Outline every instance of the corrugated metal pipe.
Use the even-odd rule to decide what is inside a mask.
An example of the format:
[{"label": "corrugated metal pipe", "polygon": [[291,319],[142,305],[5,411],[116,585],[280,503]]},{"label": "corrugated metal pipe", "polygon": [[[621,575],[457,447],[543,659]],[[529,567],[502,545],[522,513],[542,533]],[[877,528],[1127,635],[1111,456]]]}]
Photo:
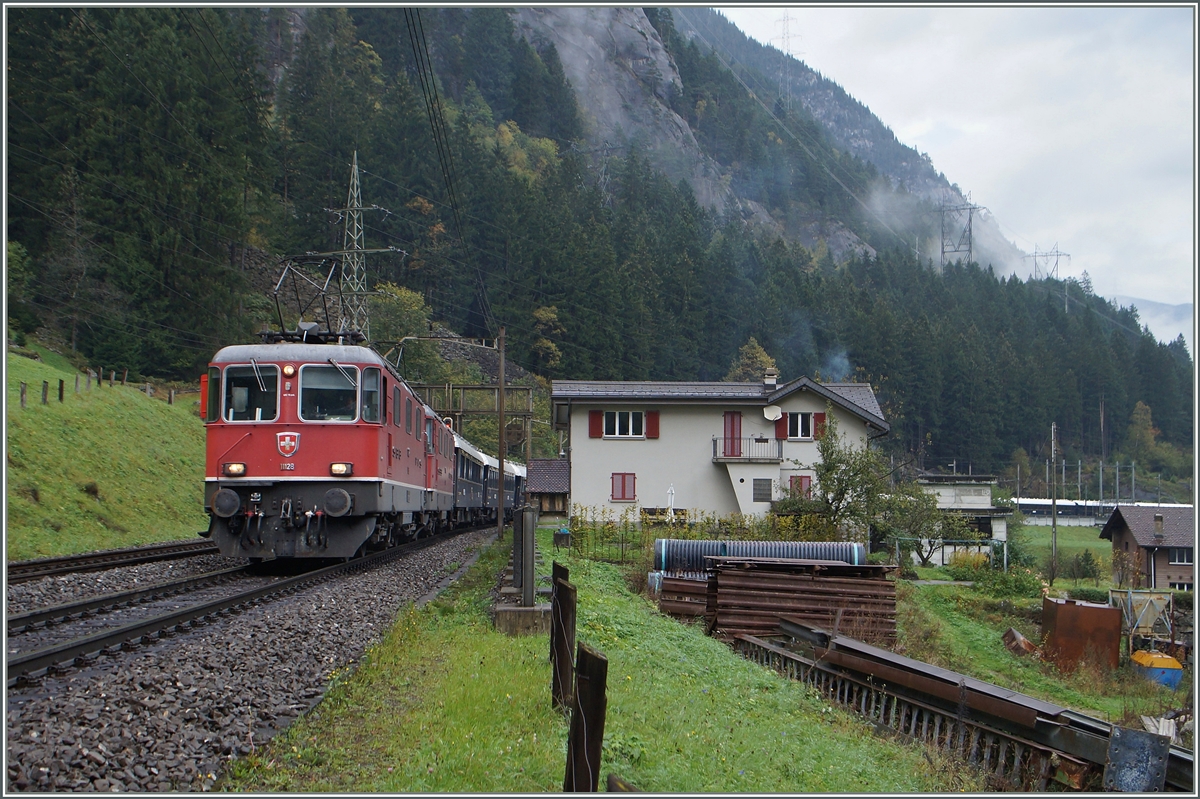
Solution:
[{"label": "corrugated metal pipe", "polygon": [[655,539],[654,547],[654,568],[661,571],[699,571],[705,568],[704,556],[761,557],[840,561],[853,565],[866,564],[866,552],[863,544],[848,542],[801,542]]}]

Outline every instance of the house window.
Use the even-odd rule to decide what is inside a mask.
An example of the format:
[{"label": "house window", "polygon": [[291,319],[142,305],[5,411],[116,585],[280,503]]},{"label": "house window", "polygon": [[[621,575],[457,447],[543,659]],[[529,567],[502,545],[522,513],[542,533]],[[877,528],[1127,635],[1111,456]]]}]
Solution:
[{"label": "house window", "polygon": [[788,437],[791,439],[812,439],[812,414],[808,412],[801,413],[792,413],[788,414]]},{"label": "house window", "polygon": [[629,438],[639,438],[644,437],[644,415],[642,411],[606,411],[604,415],[604,437]]},{"label": "house window", "polygon": [[1177,582],[1170,582],[1169,587],[1170,589],[1186,591],[1193,591],[1193,583]]},{"label": "house window", "polygon": [[636,501],[636,475],[633,473],[612,473],[611,477],[612,487],[612,501]]},{"label": "house window", "polygon": [[810,497],[812,476],[808,475],[793,475],[790,479],[790,489],[792,497],[800,497],[806,498]]},{"label": "house window", "polygon": [[1193,548],[1169,548],[1169,564],[1174,565],[1193,565]]},{"label": "house window", "polygon": [[753,481],[753,494],[752,498],[754,502],[770,502],[772,499],[772,481],[769,479],[763,479],[755,478]]}]

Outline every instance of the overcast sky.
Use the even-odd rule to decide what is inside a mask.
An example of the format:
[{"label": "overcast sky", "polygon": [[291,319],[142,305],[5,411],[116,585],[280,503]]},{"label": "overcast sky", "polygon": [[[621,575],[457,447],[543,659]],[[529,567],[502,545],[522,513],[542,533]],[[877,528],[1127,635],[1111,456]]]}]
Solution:
[{"label": "overcast sky", "polygon": [[868,107],[904,143],[930,155],[935,167],[994,214],[1006,236],[1026,252],[1057,247],[1073,257],[1059,274],[1078,277],[1087,270],[1097,294],[1131,296],[1168,304],[1194,302],[1195,228],[1195,26],[1192,8],[734,8],[718,9],[750,37],[783,49],[781,18],[790,16],[791,52]]}]

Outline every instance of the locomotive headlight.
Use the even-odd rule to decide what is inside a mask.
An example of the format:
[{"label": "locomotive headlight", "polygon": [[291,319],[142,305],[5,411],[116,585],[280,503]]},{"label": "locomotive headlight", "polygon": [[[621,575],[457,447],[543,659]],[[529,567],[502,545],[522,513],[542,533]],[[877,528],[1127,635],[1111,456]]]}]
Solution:
[{"label": "locomotive headlight", "polygon": [[334,476],[351,476],[353,472],[353,464],[346,462],[336,462],[330,464],[330,473]]},{"label": "locomotive headlight", "polygon": [[285,364],[282,369],[284,376],[289,378],[295,375],[296,369],[295,365],[289,364]]},{"label": "locomotive headlight", "polygon": [[227,476],[244,476],[246,472],[246,463],[225,463],[222,467],[223,474]]}]

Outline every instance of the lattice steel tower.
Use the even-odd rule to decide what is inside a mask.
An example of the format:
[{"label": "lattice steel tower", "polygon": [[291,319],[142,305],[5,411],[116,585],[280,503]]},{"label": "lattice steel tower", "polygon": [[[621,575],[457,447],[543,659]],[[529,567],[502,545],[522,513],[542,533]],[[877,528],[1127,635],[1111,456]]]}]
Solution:
[{"label": "lattice steel tower", "polygon": [[340,282],[341,286],[339,331],[352,330],[361,332],[369,339],[369,320],[364,241],[361,192],[356,150],[353,157],[349,190],[346,204]]}]

